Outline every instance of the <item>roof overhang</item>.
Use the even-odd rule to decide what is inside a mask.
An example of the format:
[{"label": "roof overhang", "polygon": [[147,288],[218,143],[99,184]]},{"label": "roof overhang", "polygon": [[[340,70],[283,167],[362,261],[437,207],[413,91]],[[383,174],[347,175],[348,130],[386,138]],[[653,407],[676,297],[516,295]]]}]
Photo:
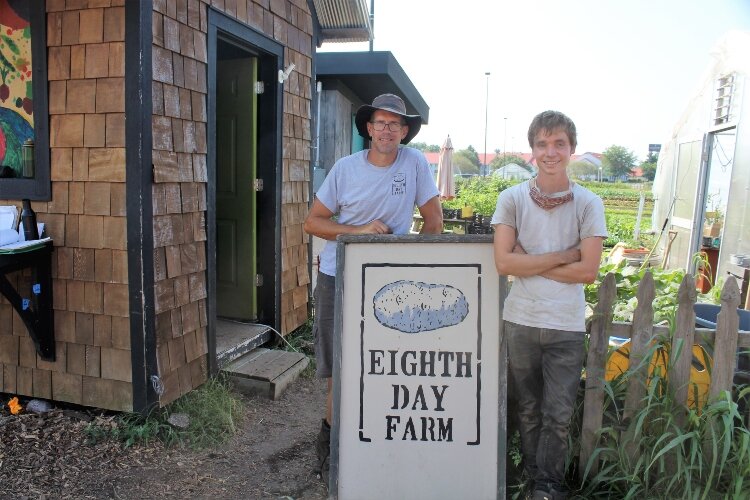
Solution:
[{"label": "roof overhang", "polygon": [[313,17],[317,18],[317,22],[320,29],[318,43],[327,42],[360,42],[369,41],[373,35],[372,23],[366,0],[312,0],[314,10]]},{"label": "roof overhang", "polygon": [[376,96],[385,93],[392,93],[398,95],[404,99],[408,114],[419,114],[424,124],[428,124],[429,112],[429,107],[391,52],[383,51],[372,51],[368,52],[317,52],[316,57],[316,78],[322,82],[325,88],[332,88],[339,84],[344,86],[359,100],[359,104],[371,103]]}]

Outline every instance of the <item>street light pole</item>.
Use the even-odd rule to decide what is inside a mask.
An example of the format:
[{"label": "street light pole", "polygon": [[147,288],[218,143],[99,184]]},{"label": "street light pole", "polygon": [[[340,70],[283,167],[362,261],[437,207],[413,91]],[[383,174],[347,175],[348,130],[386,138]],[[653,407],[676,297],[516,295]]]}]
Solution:
[{"label": "street light pole", "polygon": [[507,117],[504,117],[504,133],[503,152],[503,157],[507,156],[506,155],[506,150],[507,130]]},{"label": "street light pole", "polygon": [[484,152],[483,163],[484,167],[483,171],[483,175],[487,176],[487,171],[488,167],[487,162],[487,136],[488,114],[488,88],[490,72],[485,72],[486,80],[486,90],[485,113],[485,124],[484,147]]},{"label": "street light pole", "polygon": [[[503,132],[503,163],[505,163],[505,144],[506,140],[508,137],[508,117],[506,116],[507,117],[503,117],[503,125],[504,123]],[[508,167],[507,162],[503,167],[503,178],[505,178],[505,173],[508,169]]]}]

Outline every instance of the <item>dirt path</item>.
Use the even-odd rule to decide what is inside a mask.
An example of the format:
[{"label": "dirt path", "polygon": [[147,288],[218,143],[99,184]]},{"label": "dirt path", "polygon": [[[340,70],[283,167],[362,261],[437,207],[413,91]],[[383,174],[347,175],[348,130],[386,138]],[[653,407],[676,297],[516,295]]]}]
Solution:
[{"label": "dirt path", "polygon": [[43,416],[28,414],[21,417],[0,416],[0,498],[67,498],[82,499],[131,498],[148,499],[167,498],[258,499],[275,498],[317,500],[326,498],[326,491],[321,481],[312,474],[315,460],[314,444],[325,402],[325,386],[322,380],[301,378],[291,385],[279,401],[245,397],[246,417],[239,432],[230,442],[218,449],[198,452],[180,449],[165,450],[160,444],[123,449],[117,443],[101,442],[94,446],[84,446],[85,415],[79,412],[55,410]]}]

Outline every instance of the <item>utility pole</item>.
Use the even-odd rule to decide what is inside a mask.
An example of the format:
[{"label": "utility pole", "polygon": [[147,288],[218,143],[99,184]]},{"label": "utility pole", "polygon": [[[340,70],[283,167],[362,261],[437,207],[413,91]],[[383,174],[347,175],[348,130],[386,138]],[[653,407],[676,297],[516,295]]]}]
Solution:
[{"label": "utility pole", "polygon": [[490,72],[485,72],[486,80],[486,90],[485,113],[485,131],[484,142],[483,173],[486,177],[488,168],[487,161],[487,136],[488,114],[488,89]]}]

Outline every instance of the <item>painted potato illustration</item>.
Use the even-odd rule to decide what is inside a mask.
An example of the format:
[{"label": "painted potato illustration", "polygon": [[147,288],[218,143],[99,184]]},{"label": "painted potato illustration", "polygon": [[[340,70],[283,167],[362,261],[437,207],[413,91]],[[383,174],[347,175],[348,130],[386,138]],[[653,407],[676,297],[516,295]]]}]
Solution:
[{"label": "painted potato illustration", "polygon": [[465,319],[468,313],[468,305],[465,295],[458,289],[449,285],[400,280],[384,286],[373,296],[373,306],[376,319],[384,326],[406,333],[415,333],[434,330],[459,324]]}]

